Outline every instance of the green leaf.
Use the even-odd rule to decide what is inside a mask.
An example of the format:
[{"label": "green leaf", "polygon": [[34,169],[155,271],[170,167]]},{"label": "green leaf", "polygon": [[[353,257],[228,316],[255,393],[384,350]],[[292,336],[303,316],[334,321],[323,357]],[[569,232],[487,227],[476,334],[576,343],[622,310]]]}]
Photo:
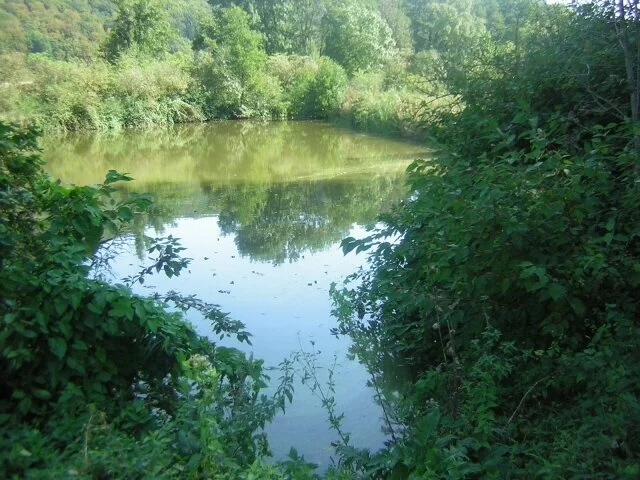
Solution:
[{"label": "green leaf", "polygon": [[130,321],[133,317],[133,307],[130,300],[126,298],[121,299],[117,300],[109,311],[108,316],[118,318],[124,317],[128,318]]},{"label": "green leaf", "polygon": [[70,355],[67,359],[67,365],[71,368],[82,374],[85,374],[86,372],[84,364],[78,361],[75,357],[71,356]]},{"label": "green leaf", "polygon": [[577,315],[582,316],[584,315],[586,311],[586,307],[584,303],[578,298],[574,297],[570,297],[569,302],[572,308]]},{"label": "green leaf", "polygon": [[616,221],[615,217],[613,217],[609,219],[606,224],[605,227],[607,231],[612,232],[614,229]]},{"label": "green leaf", "polygon": [[51,394],[48,390],[40,389],[37,388],[32,390],[32,393],[34,397],[42,400],[47,400],[51,398]]},{"label": "green leaf", "polygon": [[566,289],[560,284],[556,282],[553,282],[549,287],[548,291],[551,298],[556,301],[566,296]]},{"label": "green leaf", "polygon": [[88,351],[88,346],[84,341],[77,339],[79,340],[75,340],[72,347],[73,347],[74,350]]},{"label": "green leaf", "polygon": [[26,414],[31,410],[32,405],[32,401],[30,397],[25,397],[20,401],[18,405],[18,409],[21,413]]},{"label": "green leaf", "polygon": [[67,299],[61,296],[59,296],[53,299],[53,305],[57,315],[62,315],[65,311],[67,309],[68,305]]},{"label": "green leaf", "polygon": [[77,310],[79,307],[83,297],[82,293],[77,291],[72,291],[69,296],[69,300],[74,310]]},{"label": "green leaf", "polygon": [[48,342],[50,349],[55,356],[61,359],[65,356],[67,349],[67,344],[64,338],[57,337],[55,338],[49,338]]},{"label": "green leaf", "polygon": [[105,177],[104,184],[104,185],[108,185],[119,181],[129,181],[133,180],[132,177],[131,177],[126,174],[122,174],[118,172],[115,170],[109,170]]},{"label": "green leaf", "polygon": [[341,243],[342,250],[344,255],[348,254],[351,251],[357,247],[360,242],[354,238],[352,237],[348,237],[344,239],[343,239]]},{"label": "green leaf", "polygon": [[127,222],[133,219],[133,214],[129,206],[123,206],[118,209],[118,217],[121,221],[126,222]]},{"label": "green leaf", "polygon": [[65,318],[58,321],[55,325],[55,326],[61,334],[62,333],[64,337],[68,339],[72,336],[72,327],[70,322],[68,318],[67,319],[65,315]]},{"label": "green leaf", "polygon": [[26,395],[24,391],[20,390],[14,390],[12,394],[12,398],[16,399],[20,399],[25,398]]}]

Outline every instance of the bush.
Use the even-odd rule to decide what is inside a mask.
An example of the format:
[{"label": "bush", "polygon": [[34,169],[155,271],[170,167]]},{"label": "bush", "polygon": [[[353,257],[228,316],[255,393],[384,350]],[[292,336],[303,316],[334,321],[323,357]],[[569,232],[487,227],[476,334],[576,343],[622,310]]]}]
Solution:
[{"label": "bush", "polygon": [[151,60],[130,52],[122,55],[115,67],[99,60],[89,64],[72,63],[52,60],[42,56],[32,55],[27,57],[19,80],[6,87],[11,94],[12,100],[6,102],[3,109],[6,118],[16,120],[25,118],[38,124],[48,133],[82,130],[104,130],[135,126],[168,125],[178,122],[201,121],[204,117],[195,105],[186,101],[190,86],[190,79],[183,67],[179,57],[162,60]]},{"label": "bush", "polygon": [[321,57],[319,61],[318,69],[310,83],[303,105],[307,115],[313,118],[327,118],[336,113],[340,105],[347,82],[346,74],[340,66],[329,58]]},{"label": "bush", "polygon": [[415,121],[419,107],[426,98],[408,87],[385,89],[385,75],[381,73],[357,74],[352,80],[346,90],[340,110],[340,120],[355,128],[385,135],[414,137],[419,135]]},{"label": "bush", "polygon": [[283,106],[291,118],[319,119],[325,119],[337,113],[347,82],[346,75],[343,69],[329,58],[323,57],[316,59],[309,57],[277,55],[270,58],[268,69],[276,77],[283,88]]},{"label": "bush", "polygon": [[156,271],[172,277],[188,264],[177,255],[182,249],[173,238],[153,240],[147,252],[156,254],[153,264],[125,282],[128,286],[113,286],[98,280],[90,268],[101,239],[116,235],[137,213],[151,204],[145,196],[120,196],[112,185],[130,179],[111,170],[100,187],[65,187],[49,179],[40,168],[35,132],[0,123],[0,284],[0,422],[2,426],[0,470],[4,478],[48,478],[74,474],[92,478],[139,478],[149,475],[175,479],[201,475],[210,478],[237,478],[245,472],[266,472],[279,479],[282,470],[265,466],[259,458],[269,452],[263,428],[291,395],[291,378],[286,374],[273,399],[260,394],[266,380],[260,361],[249,359],[236,348],[215,347],[208,339],[198,336],[180,312],[195,308],[212,322],[215,333],[248,342],[249,335],[241,323],[231,320],[215,306],[173,293],[161,298],[145,298],[134,295],[128,287]]},{"label": "bush", "polygon": [[[483,139],[494,146],[490,153],[469,158],[453,155],[415,163],[409,171],[413,196],[394,214],[385,218],[388,227],[366,241],[345,240],[345,250],[374,248],[372,269],[357,276],[363,284],[338,296],[343,331],[353,334],[361,354],[390,390],[401,389],[406,398],[398,407],[398,421],[411,426],[394,471],[404,472],[402,463],[413,462],[412,472],[446,472],[450,475],[510,476],[527,477],[601,474],[601,478],[632,477],[640,448],[635,425],[640,421],[639,389],[633,379],[640,373],[633,352],[638,351],[637,320],[640,253],[637,248],[639,191],[635,183],[633,146],[620,147],[631,134],[627,124],[593,128],[591,142],[581,155],[570,154],[560,132],[565,121],[559,118],[542,126],[519,115],[514,122],[522,133],[516,138],[487,130]],[[413,457],[419,451],[432,451],[424,460]],[[397,380],[399,366],[411,381]],[[387,237],[401,239],[392,244]]]},{"label": "bush", "polygon": [[198,86],[205,110],[210,117],[221,118],[234,118],[267,117],[274,113],[281,114],[280,95],[280,87],[274,79],[267,74],[266,67],[268,58],[264,48],[262,35],[253,28],[251,17],[239,7],[231,7],[217,10],[214,25],[202,26],[200,34],[194,42],[194,47],[197,51],[193,75]]}]

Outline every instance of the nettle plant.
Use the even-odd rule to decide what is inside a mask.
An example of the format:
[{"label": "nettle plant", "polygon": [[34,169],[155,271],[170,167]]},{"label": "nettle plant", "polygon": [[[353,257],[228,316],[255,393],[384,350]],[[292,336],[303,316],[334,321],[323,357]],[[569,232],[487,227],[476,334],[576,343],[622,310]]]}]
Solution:
[{"label": "nettle plant", "polygon": [[250,336],[241,323],[230,319],[214,305],[175,292],[149,298],[134,295],[128,286],[156,272],[177,276],[189,261],[179,257],[181,248],[174,238],[157,239],[147,248],[154,263],[121,285],[110,285],[90,273],[93,258],[102,243],[126,230],[128,223],[152,203],[146,195],[121,195],[113,185],[131,178],[110,170],[102,184],[94,187],[65,186],[52,180],[42,171],[35,130],[0,123],[0,414],[2,455],[0,469],[4,477],[75,475],[92,478],[192,477],[235,478],[244,471],[281,473],[274,467],[267,467],[258,459],[269,451],[262,429],[291,396],[291,379],[285,374],[275,395],[269,398],[260,393],[267,379],[260,361],[249,358],[237,349],[220,347],[196,333],[180,312],[195,309],[211,320],[215,333],[248,342]]}]

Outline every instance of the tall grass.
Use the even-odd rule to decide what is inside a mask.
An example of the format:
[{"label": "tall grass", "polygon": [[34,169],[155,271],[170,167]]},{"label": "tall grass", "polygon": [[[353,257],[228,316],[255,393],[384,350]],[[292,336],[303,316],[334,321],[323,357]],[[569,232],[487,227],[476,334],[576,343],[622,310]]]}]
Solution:
[{"label": "tall grass", "polygon": [[2,77],[8,79],[2,86],[3,93],[0,105],[0,115],[7,120],[36,123],[47,133],[56,133],[79,130],[112,130],[127,127],[148,127],[152,125],[169,125],[180,122],[200,121],[204,118],[199,109],[186,100],[191,78],[179,63],[170,57],[166,60],[142,60],[133,56],[123,56],[115,66],[98,60],[88,64],[59,61],[40,55],[19,56],[11,55],[11,65],[0,70],[12,69],[13,73],[1,71]]},{"label": "tall grass", "polygon": [[350,83],[344,95],[339,114],[339,121],[357,129],[379,134],[398,136],[414,137],[418,135],[418,131],[413,119],[423,99],[421,95],[406,86],[391,86],[387,88],[385,84],[385,75],[381,73],[364,73],[355,76]]},{"label": "tall grass", "polygon": [[430,100],[411,79],[402,65],[375,73],[358,73],[349,80],[343,68],[328,58],[287,55],[275,55],[269,58],[263,70],[246,85],[241,85],[225,72],[224,65],[203,55],[177,54],[154,60],[131,51],[121,56],[114,65],[98,59],[88,63],[60,61],[38,54],[11,54],[0,57],[0,118],[21,123],[37,123],[47,134],[83,130],[105,131],[133,127],[146,128],[222,118],[331,119],[356,129],[383,135],[419,138],[422,133],[415,121],[421,108]]}]

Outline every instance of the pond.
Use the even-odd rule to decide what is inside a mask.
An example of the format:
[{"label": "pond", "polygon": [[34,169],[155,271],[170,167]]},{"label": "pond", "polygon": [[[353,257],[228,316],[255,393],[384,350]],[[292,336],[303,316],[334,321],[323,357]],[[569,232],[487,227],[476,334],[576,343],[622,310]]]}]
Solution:
[{"label": "pond", "polygon": [[[368,376],[363,366],[347,357],[349,342],[347,338],[336,338],[329,333],[335,322],[331,316],[330,283],[340,281],[365,262],[364,256],[342,255],[339,242],[346,236],[362,236],[378,215],[405,196],[404,171],[411,159],[429,154],[423,146],[364,135],[319,122],[222,122],[142,132],[130,131],[107,135],[87,134],[45,139],[43,145],[47,171],[65,183],[92,184],[101,182],[109,168],[128,173],[136,180],[126,188],[152,194],[156,205],[137,231],[124,239],[122,252],[112,261],[111,274],[116,281],[138,272],[145,256],[140,234],[178,237],[192,261],[188,271],[173,279],[159,276],[150,278],[138,292],[178,290],[218,305],[233,318],[244,322],[252,335],[252,345],[233,345],[264,360],[266,366],[276,366],[294,351],[316,351],[321,376],[336,360],[336,396],[339,411],[345,413],[344,429],[350,433],[354,447],[377,449],[384,440],[380,410],[373,400],[374,393],[367,385]],[[330,430],[320,400],[304,386],[297,385],[293,404],[267,428],[274,457],[282,459],[293,445],[308,460],[327,467],[337,435]],[[209,324],[194,314],[189,318],[200,333],[218,342]],[[272,372],[274,382],[279,372]]]}]

